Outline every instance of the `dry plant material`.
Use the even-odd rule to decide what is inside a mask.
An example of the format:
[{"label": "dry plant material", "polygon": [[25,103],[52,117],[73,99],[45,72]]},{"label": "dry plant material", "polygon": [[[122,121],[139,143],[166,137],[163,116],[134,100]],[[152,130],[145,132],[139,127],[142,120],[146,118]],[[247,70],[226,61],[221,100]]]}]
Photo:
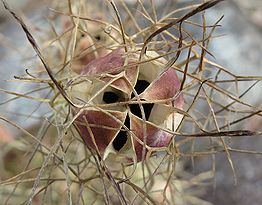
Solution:
[{"label": "dry plant material", "polygon": [[[173,108],[182,109],[183,105],[183,98],[181,93],[179,93],[180,83],[175,70],[171,68],[164,72],[165,61],[160,58],[158,62],[154,61],[150,61],[136,67],[136,62],[138,62],[138,55],[133,57],[129,56],[125,68],[123,68],[126,59],[124,50],[118,49],[105,56],[94,60],[84,67],[81,73],[89,81],[90,85],[84,93],[82,85],[77,85],[79,91],[73,88],[72,94],[75,98],[79,98],[86,103],[86,107],[76,120],[76,125],[80,130],[81,136],[89,147],[98,149],[103,155],[104,160],[109,153],[116,155],[112,159],[116,160],[118,155],[125,155],[130,162],[135,161],[141,161],[143,157],[143,146],[156,148],[160,147],[165,148],[170,142],[173,135],[162,130],[165,129],[176,130],[182,119],[182,115],[174,112]],[[149,52],[148,60],[158,55],[154,52]],[[104,110],[94,109],[98,105],[104,106]],[[152,103],[152,99],[162,101],[162,103]],[[131,158],[132,149],[135,149],[135,156]],[[92,76],[99,76],[98,79],[88,79]],[[89,132],[88,126],[92,126]],[[82,96],[76,95],[80,92]]]},{"label": "dry plant material", "polygon": [[[261,131],[243,130],[236,126],[253,116],[261,117],[261,109],[244,101],[243,98],[262,78],[258,76],[236,76],[227,69],[210,60],[214,56],[208,48],[222,17],[212,25],[207,25],[204,12],[222,1],[212,0],[170,11],[168,6],[160,19],[157,14],[157,8],[154,1],[145,2],[137,0],[133,9],[123,1],[66,1],[53,1],[48,18],[49,25],[38,31],[47,36],[40,41],[36,41],[36,35],[26,23],[5,4],[6,7],[21,26],[42,64],[37,64],[26,70],[24,76],[15,76],[15,81],[35,83],[41,87],[31,91],[27,91],[22,94],[2,89],[0,91],[16,97],[0,103],[5,104],[20,98],[34,100],[48,105],[51,111],[46,119],[29,131],[1,116],[0,118],[21,132],[20,137],[15,141],[13,149],[22,150],[27,163],[22,171],[14,176],[0,183],[0,189],[9,195],[4,197],[4,205],[21,203],[26,204],[108,204],[211,204],[200,198],[216,172],[215,154],[225,154],[234,173],[234,162],[231,158],[231,152],[261,154],[259,151],[236,149],[229,145],[228,140],[232,137],[236,138],[247,136],[261,135]],[[193,162],[195,157],[212,156],[213,161],[211,171],[194,176],[184,170],[184,165],[190,158]],[[238,83],[256,81],[244,91],[239,92]],[[33,97],[34,93],[43,90],[48,90],[48,95]],[[194,31],[201,31],[201,38],[193,36]],[[195,20],[200,13],[202,18],[201,23]],[[210,71],[215,77],[207,77]]]}]

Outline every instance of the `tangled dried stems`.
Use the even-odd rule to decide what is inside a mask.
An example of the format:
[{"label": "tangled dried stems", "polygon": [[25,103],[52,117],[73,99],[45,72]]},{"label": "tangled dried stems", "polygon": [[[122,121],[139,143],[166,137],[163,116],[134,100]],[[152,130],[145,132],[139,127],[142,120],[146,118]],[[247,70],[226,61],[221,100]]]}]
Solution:
[{"label": "tangled dried stems", "polygon": [[[14,146],[20,149],[25,156],[22,163],[24,168],[14,175],[0,182],[0,194],[4,197],[3,204],[116,204],[210,204],[199,198],[209,184],[216,170],[215,157],[217,153],[226,154],[236,180],[234,165],[231,156],[232,152],[259,154],[261,152],[236,149],[230,146],[230,138],[245,137],[262,134],[256,131],[239,129],[238,125],[254,116],[261,116],[261,109],[242,100],[245,95],[261,80],[261,76],[236,76],[226,68],[212,61],[213,57],[212,52],[208,48],[210,41],[216,37],[214,33],[223,17],[219,19],[212,25],[207,25],[204,12],[222,0],[211,0],[201,4],[192,5],[171,11],[167,8],[163,8],[167,13],[159,19],[154,1],[150,1],[149,5],[145,5],[139,0],[135,3],[135,9],[130,8],[124,1],[97,2],[92,5],[94,10],[99,6],[105,16],[101,18],[93,17],[88,13],[91,2],[80,1],[76,4],[69,0],[66,2],[54,1],[48,18],[50,28],[44,28],[42,32],[48,34],[45,40],[38,44],[35,39],[36,34],[32,33],[23,20],[4,3],[6,7],[22,27],[28,40],[39,58],[44,69],[36,70],[26,70],[25,76],[15,76],[15,80],[24,82],[41,84],[41,88],[26,92],[22,94],[1,89],[1,92],[17,96],[1,104],[7,103],[18,98],[26,98],[50,105],[51,111],[41,125],[36,128],[40,130],[37,135],[32,134],[15,123],[1,116],[0,119],[10,124],[21,132]],[[100,28],[99,32],[113,39],[114,44],[106,45],[100,42],[94,42],[97,49],[104,47],[109,50],[123,47],[127,53],[131,51],[141,56],[135,66],[151,61],[163,58],[167,60],[164,71],[171,67],[176,70],[181,80],[180,92],[184,95],[186,106],[182,109],[173,109],[184,116],[177,130],[164,130],[174,136],[168,147],[162,148],[147,147],[149,151],[148,156],[140,162],[131,165],[119,164],[121,168],[114,169],[101,157],[98,149],[87,149],[74,126],[74,121],[86,108],[93,107],[109,115],[111,114],[103,108],[109,105],[101,104],[94,105],[87,102],[73,102],[70,92],[73,86],[85,81],[85,77],[80,77],[71,71],[74,61],[91,51],[85,51],[76,55],[76,45],[79,41],[79,36],[88,32],[85,28],[91,23]],[[187,160],[208,155],[212,156],[213,164],[210,172],[206,172],[199,175],[193,176],[183,169],[183,165]],[[30,96],[41,89],[48,90],[48,96],[41,98],[37,98]],[[148,51],[156,51],[159,55],[146,61],[142,58]],[[239,90],[239,84],[248,81],[253,83],[245,90]],[[135,103],[131,101],[109,104],[115,106]],[[110,33],[112,29],[122,38],[116,38]],[[194,32],[201,32],[202,39],[195,37]],[[200,18],[201,23],[191,19],[194,15]],[[63,18],[70,26],[62,28]],[[78,108],[80,112],[72,114],[71,108]],[[157,100],[149,103],[164,103]],[[171,102],[175,99],[165,99]],[[121,69],[129,66],[125,65]]]}]

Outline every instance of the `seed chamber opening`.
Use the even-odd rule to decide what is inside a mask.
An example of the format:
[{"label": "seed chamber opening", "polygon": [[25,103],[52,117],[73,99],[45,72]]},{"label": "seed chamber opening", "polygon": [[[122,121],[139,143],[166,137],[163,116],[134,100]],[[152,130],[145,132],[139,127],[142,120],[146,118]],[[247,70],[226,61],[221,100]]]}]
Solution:
[{"label": "seed chamber opening", "polygon": [[[119,151],[123,148],[126,143],[128,138],[128,134],[126,130],[125,129],[124,131],[122,126],[122,130],[120,130],[115,138],[112,143],[114,149],[118,151]],[[103,101],[109,104],[109,103],[113,103],[118,102],[120,97],[114,92],[109,91],[104,93],[103,97]],[[134,88],[138,95],[145,91],[146,89],[150,84],[148,81],[144,80],[137,80],[137,82]],[[130,104],[129,106],[131,113],[135,115],[140,118],[142,118],[142,113],[140,108],[138,104]],[[153,103],[147,103],[143,104],[142,102],[142,104],[144,111],[146,120],[148,120],[154,105]],[[124,124],[129,130],[130,128],[130,119],[128,115],[127,114]],[[132,93],[131,98],[135,97],[134,93]]]},{"label": "seed chamber opening", "polygon": [[[97,104],[105,104],[109,105],[104,108],[106,110],[112,110],[116,111],[125,112],[126,108],[124,105],[120,105],[116,103],[118,102],[122,102],[129,98],[128,97],[127,94],[123,93],[123,92],[116,89],[112,87],[108,87],[103,91],[105,92],[101,92],[98,96],[93,99],[92,103]],[[93,90],[95,94],[95,92],[99,92],[102,88],[100,87]],[[114,104],[115,103],[117,104]]]},{"label": "seed chamber opening", "polygon": [[[142,93],[142,92],[151,84],[145,80],[137,80],[137,82],[134,88],[138,95]],[[131,95],[134,97],[134,94]]]},{"label": "seed chamber opening", "polygon": [[[145,80],[138,80],[134,88],[139,96],[142,92],[151,84]],[[130,111],[135,115],[140,118],[142,118],[142,113],[140,108],[138,104],[130,104],[129,107],[130,107]],[[153,103],[144,103],[146,104],[142,104],[144,111],[146,120],[148,120],[151,112],[154,105]],[[132,92],[132,98],[136,96],[133,93]]]},{"label": "seed chamber opening", "polygon": [[101,39],[101,36],[98,34],[93,37],[98,41],[102,40]]},{"label": "seed chamber opening", "polygon": [[[117,135],[113,141],[113,147],[115,150],[120,151],[123,147],[127,141],[127,131],[124,130],[120,130],[120,131]],[[129,130],[130,128],[130,119],[128,115],[127,114],[124,124]]]},{"label": "seed chamber opening", "polygon": [[103,101],[108,104],[118,102],[120,98],[120,96],[114,92],[112,91],[107,91],[109,92],[105,92],[103,95]]}]

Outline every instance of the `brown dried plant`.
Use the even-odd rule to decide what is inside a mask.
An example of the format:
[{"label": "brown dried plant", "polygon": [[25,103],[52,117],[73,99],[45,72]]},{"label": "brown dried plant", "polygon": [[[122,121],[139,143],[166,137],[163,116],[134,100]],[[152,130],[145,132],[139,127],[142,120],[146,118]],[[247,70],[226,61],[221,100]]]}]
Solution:
[{"label": "brown dried plant", "polygon": [[[37,33],[32,31],[25,21],[3,2],[6,8],[21,26],[28,40],[40,61],[27,70],[23,76],[15,76],[15,80],[37,84],[41,87],[24,93],[17,93],[1,89],[1,92],[17,96],[11,100],[23,98],[40,102],[39,110],[43,104],[49,105],[49,112],[40,123],[34,126],[31,130],[25,129],[8,119],[0,116],[1,119],[20,131],[11,148],[20,169],[6,175],[0,182],[1,203],[6,204],[134,204],[211,204],[200,198],[212,184],[216,170],[215,155],[225,153],[232,170],[232,174],[237,182],[231,152],[262,154],[256,151],[237,149],[230,146],[230,139],[234,138],[261,135],[261,132],[239,129],[238,125],[254,116],[261,116],[261,109],[242,100],[245,95],[262,79],[258,76],[237,76],[222,66],[214,62],[214,56],[208,47],[213,38],[219,37],[214,34],[223,17],[219,18],[213,25],[207,25],[205,11],[223,0],[212,0],[176,9],[170,11],[169,4],[162,8],[163,13],[160,18],[154,1],[143,2],[138,0],[131,6],[123,1],[53,1],[47,17],[48,24]],[[177,129],[167,129],[152,123],[158,129],[168,133],[173,137],[166,147],[149,147],[143,139],[139,141],[144,150],[141,159],[135,159],[130,163],[119,161],[114,158],[105,159],[92,132],[95,126],[102,129],[102,125],[95,125],[84,122],[94,143],[93,147],[84,143],[76,121],[88,108],[92,107],[115,120],[119,120],[107,110],[105,104],[92,104],[87,100],[94,99],[103,92],[104,87],[98,89],[87,99],[80,98],[90,84],[90,76],[81,75],[79,69],[94,59],[98,59],[119,48],[123,49],[126,54],[125,63],[132,55],[137,57],[132,66],[137,67],[152,62],[158,62],[166,72],[169,68],[175,70],[180,80],[178,95],[183,95],[185,103],[183,108],[171,106],[172,112],[182,116]],[[184,164],[196,157],[212,156],[211,170],[195,176],[184,169]],[[177,95],[170,99],[161,100],[157,99],[146,102],[157,104],[173,102]],[[130,134],[132,142],[138,140],[123,122],[119,122],[122,128]],[[126,106],[135,103],[131,100],[118,102],[109,106]],[[31,97],[33,93],[37,92],[41,89],[46,90],[45,94],[40,98]],[[253,83],[244,90],[239,90],[239,84],[249,81]],[[9,162],[10,150],[6,150],[4,164],[6,170]],[[145,113],[142,106],[143,102],[139,102],[143,122],[146,124]],[[111,76],[109,72],[92,77],[100,79]],[[130,65],[126,63],[119,69],[128,69]],[[153,52],[158,55],[146,57],[149,52]],[[138,97],[135,87],[131,82],[133,92]],[[201,38],[194,36],[196,32],[201,33]],[[36,41],[39,32],[43,38]],[[210,72],[215,77],[207,77]],[[11,102],[7,101],[0,104]]]}]

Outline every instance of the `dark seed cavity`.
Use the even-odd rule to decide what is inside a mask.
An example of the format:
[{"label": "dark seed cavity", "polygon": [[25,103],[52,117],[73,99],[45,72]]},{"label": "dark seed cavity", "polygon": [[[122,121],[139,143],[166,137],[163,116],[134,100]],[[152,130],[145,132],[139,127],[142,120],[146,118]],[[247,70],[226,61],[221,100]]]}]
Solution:
[{"label": "dark seed cavity", "polygon": [[[121,130],[113,141],[113,143],[112,143],[115,150],[120,151],[123,147],[127,141],[127,132],[122,130]],[[134,89],[136,90],[137,94],[140,94],[151,84],[145,80],[138,80],[136,84]],[[112,92],[105,92],[103,98],[103,100],[107,103],[113,103],[118,101],[119,100],[119,96]],[[141,110],[138,104],[130,104],[129,106],[131,113],[132,113],[137,116],[137,117],[142,118],[142,115]],[[152,103],[145,103],[147,104],[142,104],[145,113],[145,117],[147,121],[149,117],[154,104]],[[130,119],[128,115],[127,116],[124,123],[124,124],[129,130],[130,128]],[[132,99],[135,95],[132,92]]]},{"label": "dark seed cavity", "polygon": [[[120,151],[120,149],[124,146],[127,141],[127,135],[126,131],[122,131],[122,129],[117,135],[115,139],[113,141],[113,146],[115,150]],[[125,120],[124,124],[129,130],[130,128],[130,120],[128,114]]]},{"label": "dark seed cavity", "polygon": [[[136,91],[138,95],[142,93],[150,84],[150,83],[145,80],[138,80],[134,88]],[[134,97],[134,94],[132,94],[132,97]]]},{"label": "dark seed cavity", "polygon": [[101,36],[99,35],[97,35],[93,37],[95,38],[95,39],[99,41],[101,40]]},{"label": "dark seed cavity", "polygon": [[[140,118],[142,118],[142,113],[140,108],[138,104],[132,104],[130,105],[129,105],[131,112],[135,115]],[[145,103],[147,104],[142,104],[142,106],[144,110],[145,115],[145,119],[148,120],[152,109],[154,104],[152,103]]]},{"label": "dark seed cavity", "polygon": [[110,91],[111,92],[105,92],[103,96],[103,101],[108,104],[117,102],[118,101],[120,97],[115,93]]},{"label": "dark seed cavity", "polygon": [[113,146],[115,150],[119,151],[125,144],[127,140],[127,138],[126,131],[120,131],[116,137],[113,142]]},{"label": "dark seed cavity", "polygon": [[[137,94],[140,94],[151,84],[145,80],[138,80],[135,86],[135,91],[136,89]],[[131,112],[135,115],[140,118],[142,118],[142,113],[140,108],[138,104],[132,104],[130,105],[129,105]],[[146,104],[142,104],[144,111],[146,120],[148,120],[152,109],[154,104],[152,103],[148,103]],[[134,96],[134,94],[132,94],[132,99]]]}]

